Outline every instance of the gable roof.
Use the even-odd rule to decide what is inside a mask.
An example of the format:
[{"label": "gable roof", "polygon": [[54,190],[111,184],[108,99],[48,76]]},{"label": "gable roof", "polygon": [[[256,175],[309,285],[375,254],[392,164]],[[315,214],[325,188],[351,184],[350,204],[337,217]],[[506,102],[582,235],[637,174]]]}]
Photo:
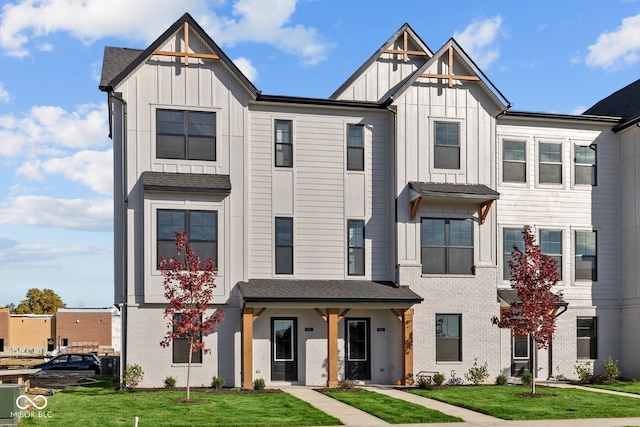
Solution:
[{"label": "gable roof", "polygon": [[583,113],[583,115],[616,116],[623,118],[621,124],[614,128],[614,133],[636,123],[640,123],[640,78],[634,82],[617,91],[605,98],[599,101]]},{"label": "gable roof", "polygon": [[[389,98],[396,98],[406,91],[419,78],[447,52],[452,49],[454,54],[453,61],[457,60],[470,73],[478,77],[478,83],[484,91],[503,112],[511,108],[511,104],[508,100],[489,79],[453,38],[451,38],[435,53],[401,85],[398,86],[394,92],[389,94]],[[451,77],[455,80],[455,74]],[[383,100],[383,102],[388,102],[388,100]],[[435,77],[426,77],[430,79]]]},{"label": "gable roof", "polygon": [[395,33],[366,61],[328,98],[335,99],[339,96],[350,86],[374,63],[380,58],[391,45],[397,41],[399,37],[405,33],[410,37],[412,42],[425,52],[426,56],[430,57],[433,53],[409,25],[407,22],[401,26],[399,30]]},{"label": "gable roof", "polygon": [[244,75],[202,28],[188,13],[186,13],[172,25],[146,49],[141,51],[135,49],[105,48],[105,58],[103,64],[102,74],[99,89],[106,92],[110,91],[126,78],[130,74],[141,65],[164,43],[174,34],[182,28],[185,24],[189,25],[191,31],[195,32],[205,43],[220,59],[219,59],[241,83],[254,97],[257,95],[258,91],[248,78]]}]

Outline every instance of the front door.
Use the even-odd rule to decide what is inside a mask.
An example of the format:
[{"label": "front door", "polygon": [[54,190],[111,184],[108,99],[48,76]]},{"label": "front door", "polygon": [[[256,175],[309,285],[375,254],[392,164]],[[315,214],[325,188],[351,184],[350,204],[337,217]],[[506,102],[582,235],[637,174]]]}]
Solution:
[{"label": "front door", "polygon": [[517,336],[512,334],[512,353],[511,376],[516,377],[521,377],[523,373],[531,372],[531,341],[529,336]]},{"label": "front door", "polygon": [[370,334],[369,319],[353,319],[345,319],[346,330],[345,349],[346,360],[345,367],[345,379],[356,380],[371,380],[370,357]]},{"label": "front door", "polygon": [[272,330],[271,381],[297,381],[297,331],[295,318],[272,318]]}]

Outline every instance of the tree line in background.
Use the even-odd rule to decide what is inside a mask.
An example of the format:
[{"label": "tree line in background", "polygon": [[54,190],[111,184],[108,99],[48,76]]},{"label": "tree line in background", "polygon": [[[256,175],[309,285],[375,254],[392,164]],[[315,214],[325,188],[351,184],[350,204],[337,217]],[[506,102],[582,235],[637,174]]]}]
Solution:
[{"label": "tree line in background", "polygon": [[62,300],[60,296],[52,290],[46,288],[42,290],[35,288],[30,288],[26,294],[26,299],[22,300],[17,306],[11,302],[4,307],[8,308],[12,314],[55,314],[58,308],[63,308],[67,306]]}]

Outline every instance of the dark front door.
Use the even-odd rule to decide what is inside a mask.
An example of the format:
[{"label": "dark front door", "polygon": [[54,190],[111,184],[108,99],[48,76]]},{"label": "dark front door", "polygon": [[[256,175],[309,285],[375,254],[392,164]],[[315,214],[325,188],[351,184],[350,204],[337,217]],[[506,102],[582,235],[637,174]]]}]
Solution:
[{"label": "dark front door", "polygon": [[295,318],[272,318],[272,344],[271,381],[297,381],[297,331]]},{"label": "dark front door", "polygon": [[512,352],[511,375],[515,377],[521,377],[523,373],[531,372],[531,341],[528,336],[520,336],[512,335]]},{"label": "dark front door", "polygon": [[370,334],[369,319],[353,319],[345,319],[346,330],[345,349],[346,360],[345,367],[345,378],[352,380],[371,380],[370,357]]}]

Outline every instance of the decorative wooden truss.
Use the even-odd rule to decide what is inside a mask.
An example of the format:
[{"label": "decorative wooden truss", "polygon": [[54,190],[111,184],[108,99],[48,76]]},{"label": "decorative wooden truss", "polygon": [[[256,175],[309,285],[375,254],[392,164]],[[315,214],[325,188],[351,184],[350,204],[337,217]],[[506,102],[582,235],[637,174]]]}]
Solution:
[{"label": "decorative wooden truss", "polygon": [[403,62],[408,62],[409,55],[427,56],[427,53],[421,50],[418,51],[408,50],[408,32],[404,30],[403,35],[403,49],[389,49],[384,51],[383,53],[392,54],[399,54],[403,55]]},{"label": "decorative wooden truss", "polygon": [[189,52],[189,25],[186,21],[183,26],[184,36],[184,52],[179,52],[161,51],[157,50],[152,52],[153,55],[166,56],[180,57],[184,58],[184,62],[185,66],[189,66],[189,58],[208,59],[214,60],[218,60],[221,58],[216,54],[212,54]]},{"label": "decorative wooden truss", "polygon": [[421,75],[421,77],[428,78],[444,79],[448,80],[448,87],[452,88],[453,84],[453,80],[476,81],[480,81],[480,78],[477,76],[453,75],[453,46],[448,47],[448,74],[433,74],[425,73]]}]

